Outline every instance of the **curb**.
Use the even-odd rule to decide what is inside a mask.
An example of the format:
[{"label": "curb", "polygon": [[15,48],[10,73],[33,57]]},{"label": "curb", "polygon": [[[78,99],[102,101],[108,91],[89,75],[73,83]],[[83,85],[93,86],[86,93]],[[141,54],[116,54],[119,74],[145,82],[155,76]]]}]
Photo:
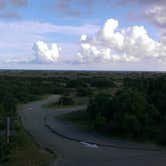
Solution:
[{"label": "curb", "polygon": [[105,147],[119,149],[135,150],[149,151],[162,152],[166,152],[166,150],[161,148],[150,148],[136,147],[132,146],[118,145],[113,143],[111,144],[106,144],[98,143],[94,141],[86,141],[82,139],[74,138],[61,133],[57,131],[49,124],[47,120],[47,116],[45,116],[44,119],[45,128],[46,126],[52,133],[57,135],[65,139],[76,142],[81,143],[81,142],[85,142],[89,144],[94,144],[100,147]]},{"label": "curb", "polygon": [[21,115],[18,115],[22,126],[24,131],[30,138],[35,145],[40,149],[54,156],[55,158],[53,162],[58,163],[61,158],[61,156],[59,154],[48,147],[45,147],[41,145],[41,144],[37,142],[31,133],[24,128],[23,122],[21,117],[19,116]]}]

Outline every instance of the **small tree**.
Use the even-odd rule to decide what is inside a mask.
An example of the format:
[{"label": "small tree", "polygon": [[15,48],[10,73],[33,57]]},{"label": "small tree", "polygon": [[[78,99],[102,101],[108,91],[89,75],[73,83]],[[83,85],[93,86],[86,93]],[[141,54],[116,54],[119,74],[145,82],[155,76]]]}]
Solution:
[{"label": "small tree", "polygon": [[97,113],[97,114],[94,121],[93,120],[93,124],[94,128],[99,129],[103,129],[104,126],[105,128],[106,123],[106,119],[103,115],[102,117],[100,113]]},{"label": "small tree", "polygon": [[59,100],[58,104],[61,105],[73,105],[74,103],[74,101],[72,97],[68,96],[62,96]]},{"label": "small tree", "polygon": [[77,96],[91,96],[92,94],[92,90],[90,88],[86,87],[79,87],[81,88],[77,88]]},{"label": "small tree", "polygon": [[12,115],[15,114],[16,110],[16,101],[14,97],[10,94],[7,93],[4,97],[2,102],[4,109],[8,114],[8,115]]}]

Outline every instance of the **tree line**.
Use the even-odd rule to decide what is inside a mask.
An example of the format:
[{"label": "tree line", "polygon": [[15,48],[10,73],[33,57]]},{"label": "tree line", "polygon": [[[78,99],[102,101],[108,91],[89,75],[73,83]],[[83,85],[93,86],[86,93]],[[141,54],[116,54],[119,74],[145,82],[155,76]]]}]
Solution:
[{"label": "tree line", "polygon": [[125,138],[139,141],[152,142],[165,145],[166,143],[166,76],[160,76],[158,77],[151,77],[127,78],[123,79],[123,87],[121,88],[113,95],[109,93],[102,93],[95,95],[97,96],[92,97],[89,103],[87,111],[91,120],[91,123],[93,123],[95,128],[104,130],[114,136],[117,136]]}]

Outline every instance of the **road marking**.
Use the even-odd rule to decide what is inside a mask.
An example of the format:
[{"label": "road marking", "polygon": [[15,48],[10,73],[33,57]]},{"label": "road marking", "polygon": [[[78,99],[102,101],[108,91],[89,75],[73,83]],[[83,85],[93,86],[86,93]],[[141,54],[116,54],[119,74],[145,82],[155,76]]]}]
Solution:
[{"label": "road marking", "polygon": [[30,107],[27,109],[30,111],[33,109]]},{"label": "road marking", "polygon": [[80,143],[88,147],[93,148],[97,148],[99,147],[95,144],[91,144],[86,142],[81,141]]}]

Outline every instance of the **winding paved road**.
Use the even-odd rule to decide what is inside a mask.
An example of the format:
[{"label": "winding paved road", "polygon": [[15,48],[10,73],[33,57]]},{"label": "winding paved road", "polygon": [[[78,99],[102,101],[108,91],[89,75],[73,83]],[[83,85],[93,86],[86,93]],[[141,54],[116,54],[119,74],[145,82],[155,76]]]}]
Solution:
[{"label": "winding paved road", "polygon": [[166,166],[166,152],[158,151],[149,151],[129,149],[122,148],[104,147],[92,148],[78,142],[66,139],[56,134],[51,132],[45,124],[45,120],[46,116],[51,115],[53,111],[52,109],[47,109],[42,107],[43,104],[51,102],[57,100],[58,96],[49,96],[49,98],[44,100],[34,102],[21,106],[18,111],[21,118],[24,126],[27,131],[32,135],[36,142],[40,144],[44,148],[48,148],[55,152],[59,154],[59,160],[52,163],[52,166],[110,166]]}]

